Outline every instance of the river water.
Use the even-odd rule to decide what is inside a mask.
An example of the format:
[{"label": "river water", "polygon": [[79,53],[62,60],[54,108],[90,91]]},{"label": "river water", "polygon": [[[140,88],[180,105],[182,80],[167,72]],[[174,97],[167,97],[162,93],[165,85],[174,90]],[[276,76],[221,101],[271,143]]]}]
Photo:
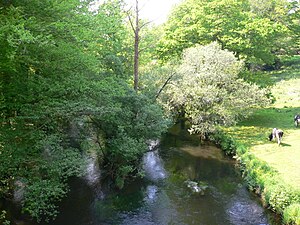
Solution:
[{"label": "river water", "polygon": [[[61,212],[55,221],[48,223],[50,225],[193,225],[278,225],[273,214],[261,206],[259,199],[247,190],[235,165],[234,161],[223,156],[221,151],[212,145],[201,145],[187,142],[179,144],[174,138],[166,138],[157,150],[146,152],[143,159],[143,165],[145,172],[145,177],[126,185],[122,191],[111,191],[105,185],[98,182],[87,182],[86,179],[74,180],[71,184],[72,188],[68,198],[61,203]],[[189,186],[189,184],[197,184],[206,189],[199,193]],[[89,174],[92,178],[99,179],[101,175]],[[89,170],[99,174],[99,170],[92,169],[92,164]],[[30,221],[22,224],[33,225]]]}]

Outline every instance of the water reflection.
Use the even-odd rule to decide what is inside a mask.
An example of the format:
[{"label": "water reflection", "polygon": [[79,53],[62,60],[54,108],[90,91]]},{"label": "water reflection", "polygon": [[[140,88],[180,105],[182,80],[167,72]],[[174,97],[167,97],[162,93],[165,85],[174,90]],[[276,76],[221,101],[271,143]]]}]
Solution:
[{"label": "water reflection", "polygon": [[156,151],[151,151],[146,153],[143,158],[143,168],[145,172],[146,176],[146,178],[150,180],[151,181],[156,182],[160,180],[162,180],[166,178],[166,172],[163,165],[162,159],[159,157],[157,149]]},{"label": "water reflection", "polygon": [[154,185],[149,185],[148,187],[147,185],[146,191],[147,197],[146,195],[145,201],[148,203],[153,203],[153,200],[154,202],[157,196],[158,191],[158,187]]},{"label": "water reflection", "polygon": [[[189,225],[193,224],[200,225],[260,225],[264,224],[277,225],[268,218],[272,215],[262,207],[254,196],[248,192],[231,160],[219,156],[220,151],[212,146],[196,146],[166,147],[162,145],[158,150],[147,152],[144,156],[143,160],[145,172],[145,177],[126,185],[123,190],[118,192],[107,190],[103,198],[97,198],[94,192],[103,192],[103,186],[93,185],[85,180],[73,180],[70,196],[61,204],[61,213],[56,220],[48,225]],[[187,180],[207,185],[204,195],[191,191],[186,184]],[[91,171],[95,171],[93,166]]]}]

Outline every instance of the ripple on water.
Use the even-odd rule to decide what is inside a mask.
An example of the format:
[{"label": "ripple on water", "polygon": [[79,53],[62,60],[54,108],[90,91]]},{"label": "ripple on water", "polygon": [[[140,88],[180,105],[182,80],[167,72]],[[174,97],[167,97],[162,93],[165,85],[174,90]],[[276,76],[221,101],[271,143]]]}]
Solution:
[{"label": "ripple on water", "polygon": [[157,196],[158,188],[157,186],[153,185],[148,185],[146,189],[146,196],[144,200],[148,203],[153,203],[155,200]]},{"label": "ripple on water", "polygon": [[121,225],[157,225],[152,219],[152,215],[150,211],[141,211],[139,212],[133,212],[120,215],[120,217],[122,221],[120,224]]},{"label": "ripple on water", "polygon": [[232,198],[228,204],[227,212],[230,222],[235,225],[268,225],[268,222],[266,216],[262,207],[256,202],[252,200],[250,200],[249,195],[247,195],[246,191],[244,188],[240,188],[242,189],[239,189],[237,194]]}]

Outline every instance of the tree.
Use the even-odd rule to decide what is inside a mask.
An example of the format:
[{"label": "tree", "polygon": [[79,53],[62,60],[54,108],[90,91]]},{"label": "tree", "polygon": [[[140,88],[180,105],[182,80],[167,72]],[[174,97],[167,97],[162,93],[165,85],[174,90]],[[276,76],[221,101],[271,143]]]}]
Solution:
[{"label": "tree", "polygon": [[130,24],[132,29],[134,33],[134,90],[136,91],[138,90],[139,72],[139,49],[140,33],[141,25],[140,27],[139,10],[139,1],[137,0],[135,0],[135,11],[134,9],[135,17],[135,21],[132,21],[132,19],[130,15],[128,15]]},{"label": "tree", "polygon": [[[140,166],[142,157],[147,149],[146,144],[148,140],[159,138],[162,132],[165,132],[169,124],[168,121],[164,117],[162,108],[151,99],[145,95],[132,90],[122,88],[122,86],[119,86],[120,90],[125,91],[127,95],[107,96],[108,101],[116,104],[110,104],[110,106],[106,107],[106,113],[96,115],[93,119],[104,134],[107,143],[102,150],[104,163],[103,164],[104,169],[109,176],[114,180],[117,187],[121,189],[124,185],[125,181],[140,174],[141,170]],[[112,86],[107,86],[107,89],[111,90]],[[118,89],[114,89],[115,93]]]},{"label": "tree", "polygon": [[140,29],[139,22],[139,13],[138,0],[136,0],[136,6],[135,10],[136,14],[135,22],[134,35],[135,39],[134,37],[134,88],[137,92],[138,89],[138,85],[139,67],[139,32],[141,28]]},{"label": "tree", "polygon": [[[0,151],[0,197],[11,197],[17,181],[22,181],[25,187],[25,194],[23,204],[23,209],[38,220],[54,218],[57,213],[56,204],[68,191],[67,181],[70,176],[81,176],[85,165],[84,155],[77,149],[71,148],[66,132],[68,125],[77,117],[98,112],[103,100],[98,98],[103,88],[100,81],[106,76],[123,77],[122,70],[123,64],[118,67],[113,67],[114,63],[108,64],[108,53],[116,58],[123,53],[122,34],[123,17],[119,14],[118,5],[113,6],[107,3],[97,15],[89,11],[89,1],[45,1],[31,0],[26,2],[17,0],[1,2],[0,11],[0,33],[1,51],[0,55],[1,111],[0,134],[1,138]],[[45,185],[49,187],[44,194],[44,199],[40,195]],[[93,29],[96,24],[100,25],[97,29]],[[105,23],[110,20],[110,27]],[[107,45],[107,40],[114,47]]]},{"label": "tree", "polygon": [[248,116],[256,108],[267,105],[269,101],[266,96],[266,90],[262,89],[255,85],[247,83],[243,80],[238,78],[238,74],[242,71],[243,66],[242,62],[238,61],[232,52],[226,50],[222,50],[221,46],[215,42],[205,46],[197,46],[192,48],[186,49],[183,54],[183,58],[176,75],[166,90],[165,94],[169,100],[166,103],[169,110],[175,113],[184,113],[191,125],[190,133],[198,133],[202,135],[206,133],[213,132],[218,125],[228,126],[233,124],[240,119]]},{"label": "tree", "polygon": [[[95,137],[96,154],[101,156],[108,173],[118,186],[122,187],[125,180],[136,175],[139,170],[142,154],[147,149],[146,140],[150,138],[157,138],[166,128],[166,121],[163,116],[161,107],[141,93],[134,92],[128,82],[132,64],[128,59],[132,52],[128,44],[129,32],[124,22],[126,17],[122,7],[122,1],[114,0],[105,1],[95,12],[90,10],[90,1],[75,0],[65,1],[31,0],[27,1],[13,0],[0,3],[0,99],[1,105],[0,138],[0,197],[12,198],[16,183],[21,182],[25,192],[22,204],[23,210],[39,221],[53,219],[58,213],[57,203],[68,193],[68,177],[82,176],[85,168],[85,158],[89,151],[82,147],[85,143],[80,138],[76,146],[72,146],[69,129],[76,120],[83,121],[85,130],[80,133],[85,140],[91,136]],[[88,133],[91,129],[94,133]]]},{"label": "tree", "polygon": [[[289,36],[291,31],[285,21],[279,18],[288,18],[288,8],[281,7],[277,6],[276,0],[276,9],[280,9],[281,16],[277,15],[278,20],[274,20],[275,16],[271,16],[267,17],[266,14],[256,14],[257,10],[254,8],[254,2],[251,6],[248,0],[237,1],[237,0],[207,1],[186,0],[173,11],[165,27],[165,35],[161,41],[158,49],[158,53],[161,59],[165,61],[173,57],[180,57],[183,49],[194,46],[196,44],[207,44],[213,41],[217,41],[221,45],[223,49],[227,49],[235,53],[238,58],[244,60],[248,63],[269,64],[274,63],[275,57],[274,52],[283,47],[283,42],[279,41]],[[269,10],[268,6],[265,6],[266,10]]]},{"label": "tree", "polygon": [[141,51],[140,47],[141,33],[141,29],[143,28],[150,23],[152,22],[150,21],[144,21],[139,18],[140,9],[139,6],[139,0],[135,0],[134,18],[134,22],[132,19],[132,17],[129,12],[128,16],[131,27],[134,33],[134,90],[137,91],[139,87],[139,69],[140,55]]}]

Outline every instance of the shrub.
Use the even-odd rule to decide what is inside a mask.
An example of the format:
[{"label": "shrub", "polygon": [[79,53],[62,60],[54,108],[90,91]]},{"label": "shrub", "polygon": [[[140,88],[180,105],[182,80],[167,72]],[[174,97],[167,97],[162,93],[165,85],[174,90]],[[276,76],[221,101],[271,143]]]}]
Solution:
[{"label": "shrub", "polygon": [[268,189],[265,191],[265,195],[266,199],[269,204],[271,209],[276,212],[279,212],[281,215],[287,207],[295,203],[296,203],[300,202],[300,195],[296,190],[289,186],[281,183],[279,185],[278,183],[274,185],[268,185]]},{"label": "shrub", "polygon": [[0,224],[6,225],[10,225],[11,224],[10,221],[7,220],[7,212],[4,210],[3,209],[0,213]]},{"label": "shrub", "polygon": [[210,138],[210,140],[214,142],[216,144],[224,151],[226,155],[228,155],[232,156],[236,154],[237,144],[235,140],[230,136],[224,133],[223,131],[219,130],[218,129]]},{"label": "shrub", "polygon": [[298,203],[297,203],[289,205],[284,211],[283,214],[283,222],[286,224],[293,224],[300,225],[300,204]]},{"label": "shrub", "polygon": [[28,213],[39,222],[42,220],[48,221],[55,218],[58,213],[58,206],[55,204],[59,201],[65,196],[67,192],[67,188],[64,184],[57,181],[49,180],[40,180],[27,187],[26,190],[23,203],[22,202],[23,207],[23,211]]},{"label": "shrub", "polygon": [[115,178],[115,183],[118,188],[123,188],[125,180],[130,177],[136,175],[139,170],[140,162],[144,152],[147,150],[147,146],[143,140],[138,140],[127,136],[124,134],[110,141],[108,144],[105,155],[106,155],[106,160],[108,160],[109,165],[105,165],[109,169],[108,173],[112,175],[113,178]]}]

